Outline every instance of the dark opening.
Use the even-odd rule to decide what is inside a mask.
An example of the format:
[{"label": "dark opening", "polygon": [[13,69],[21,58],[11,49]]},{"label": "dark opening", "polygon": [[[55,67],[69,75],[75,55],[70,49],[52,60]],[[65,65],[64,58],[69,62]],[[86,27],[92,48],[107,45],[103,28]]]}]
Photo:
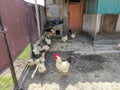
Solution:
[{"label": "dark opening", "polygon": [[60,35],[60,30],[56,30],[56,35]]},{"label": "dark opening", "polygon": [[70,34],[72,32],[70,28],[69,31]]},{"label": "dark opening", "polygon": [[53,3],[56,4],[56,0],[53,0]]},{"label": "dark opening", "polygon": [[[80,2],[80,0],[69,0],[69,2]],[[65,0],[65,3],[67,3],[67,0]]]}]

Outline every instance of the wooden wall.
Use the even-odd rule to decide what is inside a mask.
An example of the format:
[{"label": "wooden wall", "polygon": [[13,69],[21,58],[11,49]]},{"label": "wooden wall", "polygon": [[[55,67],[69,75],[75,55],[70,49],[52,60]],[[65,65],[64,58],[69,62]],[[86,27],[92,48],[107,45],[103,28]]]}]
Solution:
[{"label": "wooden wall", "polygon": [[102,15],[101,20],[100,31],[98,32],[107,33],[112,33],[117,32],[115,30],[118,18],[118,15],[114,15],[110,14],[111,15]]}]

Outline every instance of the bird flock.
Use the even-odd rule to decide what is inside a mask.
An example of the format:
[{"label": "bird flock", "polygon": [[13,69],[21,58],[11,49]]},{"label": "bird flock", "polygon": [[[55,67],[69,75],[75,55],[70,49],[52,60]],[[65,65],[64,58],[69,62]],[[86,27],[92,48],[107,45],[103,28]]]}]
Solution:
[{"label": "bird flock", "polygon": [[[52,28],[48,28],[50,29],[46,29],[42,37],[42,41],[38,43],[33,46],[33,50],[32,51],[34,54],[33,59],[32,57],[29,61],[28,59],[28,66],[33,67],[31,66],[36,66],[36,67],[32,74],[31,78],[34,78],[36,72],[39,71],[37,72],[42,73],[46,72],[47,69],[44,62],[45,62],[45,55],[47,51],[49,51],[50,48],[52,44],[52,39],[55,33],[55,30]],[[61,38],[63,42],[69,41],[68,40],[68,36],[67,33],[64,37],[63,35],[62,38]],[[72,32],[70,36],[72,40],[73,39],[76,37],[76,33],[74,32],[73,34]]]}]

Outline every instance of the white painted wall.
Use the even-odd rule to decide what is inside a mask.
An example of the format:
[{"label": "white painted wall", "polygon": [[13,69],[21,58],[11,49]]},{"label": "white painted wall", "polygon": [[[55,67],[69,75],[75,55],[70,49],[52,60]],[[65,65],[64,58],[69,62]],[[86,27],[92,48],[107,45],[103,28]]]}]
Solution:
[{"label": "white painted wall", "polygon": [[97,18],[97,14],[84,14],[83,19],[83,31],[87,32],[88,33],[93,37],[95,36],[95,31],[96,33],[95,29],[96,31],[96,24]]},{"label": "white painted wall", "polygon": [[116,27],[116,31],[115,29],[116,32],[120,32],[120,15],[119,15]]},{"label": "white painted wall", "polygon": [[53,0],[46,0],[46,4],[53,4]]},{"label": "white painted wall", "polygon": [[96,25],[95,31],[95,35],[97,35],[97,34],[100,30],[101,18],[102,15],[101,14],[97,14]]}]

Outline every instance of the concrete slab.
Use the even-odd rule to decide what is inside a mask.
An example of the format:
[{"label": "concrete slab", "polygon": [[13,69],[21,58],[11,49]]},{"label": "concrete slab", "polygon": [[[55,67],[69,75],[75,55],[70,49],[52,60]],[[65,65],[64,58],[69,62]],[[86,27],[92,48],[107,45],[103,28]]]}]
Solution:
[{"label": "concrete slab", "polygon": [[61,39],[54,39],[53,42],[55,43],[53,43],[51,48],[50,51],[71,51],[75,53],[78,53],[82,55],[88,55],[95,54],[110,53],[120,53],[120,50],[117,50],[117,44],[115,45],[116,44],[112,45],[94,45],[90,42],[92,42],[89,38],[89,37],[81,35],[79,35],[74,39],[69,39],[68,42],[64,43],[63,43]]}]

